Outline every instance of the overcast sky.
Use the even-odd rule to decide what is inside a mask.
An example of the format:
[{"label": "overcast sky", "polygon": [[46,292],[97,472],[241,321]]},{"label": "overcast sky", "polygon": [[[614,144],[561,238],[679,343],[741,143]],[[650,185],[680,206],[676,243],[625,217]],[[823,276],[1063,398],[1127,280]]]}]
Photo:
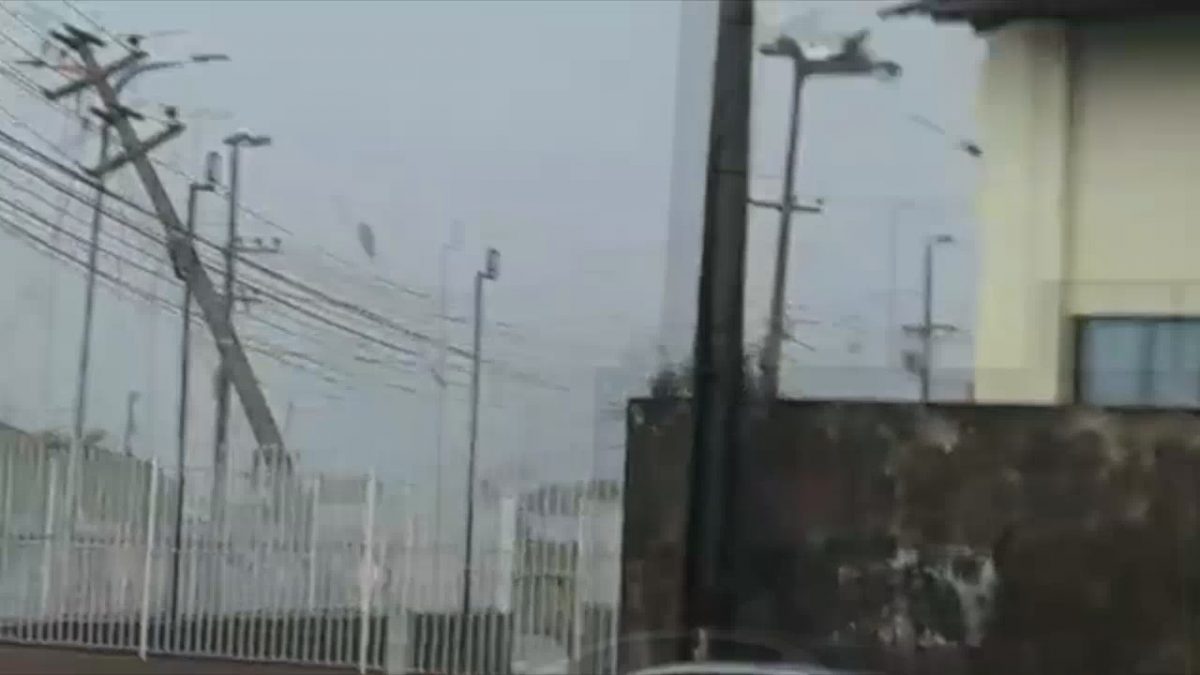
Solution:
[{"label": "overcast sky", "polygon": [[[145,45],[157,60],[204,52],[227,52],[233,62],[146,75],[124,95],[129,103],[178,105],[189,131],[155,156],[192,174],[228,132],[243,127],[273,136],[273,146],[244,154],[242,199],[283,229],[243,216],[243,234],[282,237],[284,254],[260,260],[371,307],[431,336],[446,328],[453,344],[468,348],[471,279],[489,245],[502,251],[502,277],[487,286],[486,370],[480,452],[485,475],[496,481],[583,475],[593,453],[596,368],[652,363],[663,340],[678,353],[678,331],[664,330],[667,305],[695,303],[665,283],[669,268],[688,271],[687,229],[700,223],[679,216],[700,199],[702,186],[677,179],[695,168],[709,113],[703,85],[711,75],[712,34],[679,35],[685,9],[700,27],[711,5],[660,0],[574,2],[92,2],[79,5],[111,32],[187,31],[150,38]],[[895,326],[918,319],[921,245],[929,232],[952,232],[961,242],[939,253],[938,319],[969,327],[972,315],[974,226],[969,203],[977,162],[910,116],[930,119],[954,136],[972,136],[971,108],[981,45],[968,31],[914,20],[879,22],[879,2],[787,2],[759,13],[793,29],[815,23],[801,15],[814,9],[828,31],[871,27],[873,49],[906,69],[900,81],[814,81],[805,87],[798,192],[827,200],[823,216],[797,216],[789,289],[796,335],[815,349],[790,346],[785,389],[810,395],[910,396],[916,383],[896,367],[902,344]],[[377,471],[390,478],[427,484],[435,474],[437,390],[427,368],[438,350],[362,322],[353,324],[418,351],[410,366],[331,331],[283,333],[254,318],[287,322],[290,315],[263,302],[238,316],[239,325],[275,349],[300,349],[340,372],[337,385],[256,356],[272,405],[306,466]],[[0,395],[4,420],[28,428],[69,428],[81,304],[81,277],[8,236],[2,252],[9,287],[0,334],[11,372]],[[89,424],[121,436],[127,391],[140,391],[135,451],[173,463],[179,318],[104,291],[99,300]],[[787,64],[755,60],[753,193],[777,200],[788,102]],[[764,327],[776,217],[752,212],[747,287],[747,338],[758,341]],[[0,102],[78,158],[95,156],[94,137],[2,79]],[[451,355],[442,472],[446,492],[459,485],[465,453],[466,362]],[[212,451],[211,341],[197,344],[190,464],[203,465]],[[203,236],[223,237],[224,203],[208,197],[198,223]],[[102,260],[124,279],[177,300],[178,289]],[[940,351],[948,369],[969,364],[969,330]],[[0,14],[3,33],[35,51],[40,42],[27,25]],[[441,248],[459,238],[447,257],[448,318],[438,319]],[[54,19],[17,1],[4,3],[37,29]],[[355,234],[358,222],[371,224],[378,256],[366,257]],[[85,235],[86,208],[73,205],[62,225]],[[250,437],[240,418],[235,426],[239,464],[247,463]],[[63,3],[47,2],[41,8],[89,26]],[[131,173],[113,180],[131,196],[143,194]],[[184,179],[164,172],[182,211]],[[6,40],[0,48],[7,64],[23,54]],[[964,383],[947,374],[946,395],[961,393]]]}]

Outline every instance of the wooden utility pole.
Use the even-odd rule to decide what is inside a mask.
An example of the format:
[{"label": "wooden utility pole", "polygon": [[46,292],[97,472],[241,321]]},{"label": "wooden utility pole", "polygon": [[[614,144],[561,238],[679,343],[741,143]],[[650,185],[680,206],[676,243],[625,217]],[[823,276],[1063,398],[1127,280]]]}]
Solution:
[{"label": "wooden utility pole", "polygon": [[684,621],[689,633],[697,639],[691,654],[704,656],[703,628],[731,628],[730,588],[732,567],[730,534],[734,527],[735,490],[744,388],[743,353],[743,311],[750,109],[753,45],[753,4],[751,0],[720,0],[720,6],[706,183],[703,242],[694,351],[693,444],[689,485],[684,584]]}]

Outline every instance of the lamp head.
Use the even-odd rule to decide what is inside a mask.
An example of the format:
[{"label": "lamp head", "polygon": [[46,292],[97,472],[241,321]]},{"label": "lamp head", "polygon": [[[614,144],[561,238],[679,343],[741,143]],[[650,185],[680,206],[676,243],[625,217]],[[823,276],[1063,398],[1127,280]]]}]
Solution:
[{"label": "lamp head", "polygon": [[219,153],[215,151],[210,151],[206,154],[205,163],[204,181],[207,186],[212,187],[220,184],[221,178],[221,157]]},{"label": "lamp head", "polygon": [[483,272],[484,277],[490,280],[494,280],[498,279],[500,268],[500,255],[498,250],[494,248],[488,248],[485,261],[485,268]]}]

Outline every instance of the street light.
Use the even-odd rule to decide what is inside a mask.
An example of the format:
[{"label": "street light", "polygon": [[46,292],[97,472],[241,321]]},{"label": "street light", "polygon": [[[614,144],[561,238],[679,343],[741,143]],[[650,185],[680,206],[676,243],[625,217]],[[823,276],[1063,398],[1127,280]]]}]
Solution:
[{"label": "street light", "polygon": [[483,318],[483,284],[485,280],[492,281],[498,279],[500,258],[498,250],[489,247],[486,254],[484,269],[476,272],[474,287],[474,335],[471,386],[471,401],[469,431],[469,449],[466,494],[466,525],[463,577],[462,606],[462,628],[464,639],[468,639],[468,627],[471,605],[471,572],[473,551],[474,492],[476,467],[480,388],[481,349]]},{"label": "street light", "polygon": [[974,158],[980,158],[984,152],[977,142],[965,137],[956,137],[943,127],[922,115],[916,114],[910,114],[907,119],[933,133],[943,137],[952,143],[955,148]]},{"label": "street light", "polygon": [[[185,487],[187,412],[190,372],[191,269],[176,269],[176,274],[181,277],[183,282],[180,378],[180,389],[177,428],[177,466],[179,486],[175,514],[174,544],[172,560],[170,615],[176,617],[179,572]],[[204,181],[189,183],[186,217],[186,235],[190,245],[194,238],[197,195],[202,192],[213,192],[220,181],[220,154],[211,150],[206,156]]]},{"label": "street light", "polygon": [[936,328],[943,328],[933,323],[932,308],[933,280],[933,255],[935,246],[955,243],[954,238],[948,234],[938,234],[926,238],[924,250],[924,273],[922,294],[923,310],[922,324],[919,328],[921,340],[920,389],[920,399],[922,403],[927,403],[930,399],[932,364],[932,337]]},{"label": "street light", "polygon": [[760,362],[765,393],[769,400],[777,398],[779,391],[779,373],[784,327],[784,299],[790,241],[791,212],[805,208],[795,207],[794,182],[798,141],[801,97],[804,81],[811,76],[857,76],[870,75],[886,79],[898,77],[902,69],[895,62],[878,60],[865,47],[868,31],[863,30],[843,38],[836,47],[823,43],[806,42],[802,44],[790,36],[782,35],[772,42],[761,46],[759,50],[762,55],[788,57],[793,65],[793,72],[788,135],[779,212],[780,218],[770,311],[766,338],[762,349]]},{"label": "street light", "polygon": [[[226,326],[232,326],[236,267],[237,223],[239,184],[240,151],[242,147],[254,148],[268,146],[271,142],[270,136],[254,134],[243,129],[225,138],[223,143],[229,147],[229,187],[227,241],[223,251],[225,264],[223,310]],[[214,437],[214,479],[212,485],[211,505],[213,521],[218,528],[222,527],[228,448],[228,421],[230,401],[230,382],[222,350],[222,359],[217,370],[217,404],[216,427]]]},{"label": "street light", "polygon": [[114,81],[113,87],[114,93],[119,94],[136,77],[147,72],[176,68],[191,64],[204,64],[216,62],[227,62],[231,60],[228,55],[217,53],[191,55],[187,60],[156,61],[135,65],[122,72],[120,76]]}]

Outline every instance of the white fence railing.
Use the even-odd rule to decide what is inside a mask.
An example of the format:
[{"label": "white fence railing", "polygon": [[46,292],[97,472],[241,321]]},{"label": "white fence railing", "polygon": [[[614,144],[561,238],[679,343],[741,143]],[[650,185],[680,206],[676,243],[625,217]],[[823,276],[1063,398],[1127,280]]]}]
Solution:
[{"label": "white fence railing", "polygon": [[212,483],[205,471],[185,474],[183,509],[179,510],[181,480],[149,462],[101,451],[85,456],[73,518],[65,505],[67,453],[27,439],[0,447],[0,640],[156,653],[317,664],[375,670],[480,674],[523,672],[549,663],[577,661],[569,670],[601,674],[615,672],[616,629],[619,510],[610,498],[585,507],[576,494],[571,508],[503,498],[494,510],[496,520],[473,559],[471,611],[463,618],[462,551],[441,549],[410,507],[406,492],[366,476],[233,476],[223,515],[214,519],[208,504]]}]

